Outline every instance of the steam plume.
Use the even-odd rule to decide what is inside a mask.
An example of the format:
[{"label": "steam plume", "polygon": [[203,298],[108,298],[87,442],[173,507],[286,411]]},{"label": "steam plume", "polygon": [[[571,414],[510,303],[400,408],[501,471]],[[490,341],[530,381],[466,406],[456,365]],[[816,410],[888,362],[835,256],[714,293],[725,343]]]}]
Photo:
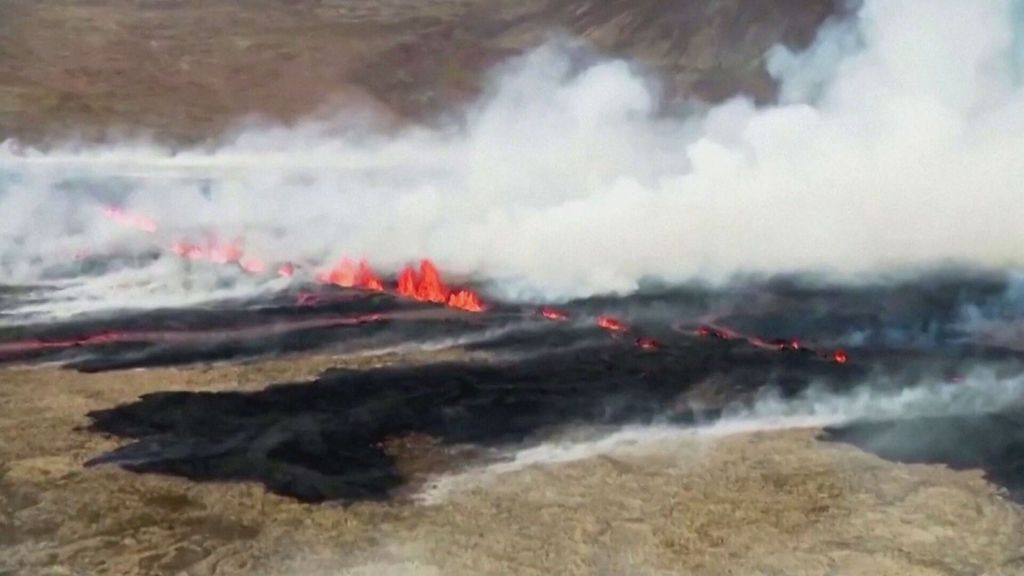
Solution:
[{"label": "steam plume", "polygon": [[[844,277],[953,261],[998,268],[1020,265],[1023,243],[1024,105],[1021,3],[1010,0],[867,0],[853,18],[823,27],[817,41],[802,54],[778,48],[768,55],[769,68],[781,82],[781,103],[759,109],[742,96],[689,117],[665,116],[655,84],[624,61],[588,58],[566,43],[549,44],[496,70],[491,88],[455,125],[385,133],[340,116],[338,122],[244,129],[215,145],[177,151],[141,143],[99,147],[69,145],[48,151],[21,150],[11,141],[0,147],[0,273],[5,281],[31,282],[79,248],[137,251],[201,229],[244,238],[246,249],[266,260],[328,262],[340,256],[365,257],[385,271],[428,254],[445,270],[490,279],[508,296],[554,298],[633,290],[646,277],[723,279],[740,272],[824,271]],[[160,223],[156,239],[112,225],[101,210],[111,203],[153,217]],[[183,292],[179,281],[167,281],[161,294]],[[191,287],[222,288],[218,279]],[[167,277],[167,264],[153,265]]]}]

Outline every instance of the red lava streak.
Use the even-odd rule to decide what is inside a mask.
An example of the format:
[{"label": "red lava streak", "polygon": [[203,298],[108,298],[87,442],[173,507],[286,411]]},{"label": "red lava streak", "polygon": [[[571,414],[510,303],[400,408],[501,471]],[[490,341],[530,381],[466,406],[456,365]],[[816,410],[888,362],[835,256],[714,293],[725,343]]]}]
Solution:
[{"label": "red lava streak", "polygon": [[158,228],[157,224],[151,219],[145,216],[138,214],[129,213],[118,207],[108,207],[104,209],[104,215],[110,219],[126,226],[149,233],[155,233]]},{"label": "red lava streak", "polygon": [[565,321],[569,318],[568,314],[560,310],[554,308],[548,307],[544,307],[539,310],[540,315],[546,319],[554,321]]},{"label": "red lava streak", "polygon": [[729,340],[733,337],[728,333],[709,326],[701,326],[696,329],[695,334],[701,337],[711,337],[724,340]]},{"label": "red lava streak", "polygon": [[628,331],[630,329],[618,319],[608,316],[600,316],[597,320],[598,326],[606,330],[619,333]]},{"label": "red lava streak", "polygon": [[[742,334],[734,330],[718,325],[702,324],[694,332],[697,336],[713,338],[724,340],[739,340],[760,349],[784,352],[804,352],[816,355],[820,358],[827,359],[839,364],[846,364],[850,359],[844,350],[837,350],[833,353],[819,352],[805,346],[800,340],[794,339],[789,340],[781,339],[768,341],[759,337]],[[683,324],[675,325],[675,330],[684,331]]]}]

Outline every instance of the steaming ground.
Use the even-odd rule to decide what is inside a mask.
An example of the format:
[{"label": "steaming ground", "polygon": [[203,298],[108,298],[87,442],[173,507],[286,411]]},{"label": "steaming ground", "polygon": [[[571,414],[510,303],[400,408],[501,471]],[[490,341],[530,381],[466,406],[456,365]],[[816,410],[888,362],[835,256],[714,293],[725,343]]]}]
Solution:
[{"label": "steaming ground", "polygon": [[[436,503],[449,497],[451,492],[497,481],[505,474],[532,467],[578,461],[611,454],[651,450],[666,443],[787,430],[818,429],[853,424],[889,423],[907,421],[935,421],[960,417],[985,417],[1005,413],[1024,414],[1024,379],[1020,375],[1008,376],[990,368],[978,368],[958,383],[936,383],[930,378],[911,386],[896,389],[881,376],[878,381],[861,383],[843,394],[812,387],[794,397],[784,398],[777,391],[766,387],[753,401],[733,404],[707,423],[690,426],[669,425],[633,426],[611,432],[571,430],[568,438],[546,442],[511,453],[501,462],[458,474],[436,478],[419,498],[426,503]],[[963,446],[960,450],[971,451],[973,447]]]},{"label": "steaming ground", "polygon": [[[489,281],[492,295],[554,299],[635,290],[643,280],[727,279],[738,273],[817,272],[851,280],[950,262],[998,268],[1020,266],[1022,208],[1017,187],[1024,177],[1024,90],[1021,85],[1020,19],[1012,1],[904,0],[896,4],[868,0],[853,18],[827,26],[806,53],[773,50],[767,60],[781,83],[784,102],[758,108],[742,97],[686,115],[674,112],[678,105],[660,100],[657,82],[626,62],[601,58],[568,41],[557,42],[499,67],[485,96],[446,125],[382,131],[368,113],[340,113],[335,123],[309,122],[290,127],[247,127],[202,147],[177,150],[126,142],[103,147],[79,144],[38,151],[7,141],[2,150],[0,270],[9,283],[38,283],[81,250],[135,254],[213,233],[224,239],[243,238],[246,252],[267,261],[333,262],[340,256],[365,257],[386,272],[426,255],[454,274]],[[216,276],[185,287],[167,252],[138,272],[113,270],[63,288],[72,302],[63,313],[114,307],[110,284],[139,307],[214,296],[223,284],[251,293],[265,288],[264,283]],[[118,227],[101,215],[111,203],[156,219],[161,229],[154,236]],[[952,28],[959,30],[956,43],[946,41]]]}]

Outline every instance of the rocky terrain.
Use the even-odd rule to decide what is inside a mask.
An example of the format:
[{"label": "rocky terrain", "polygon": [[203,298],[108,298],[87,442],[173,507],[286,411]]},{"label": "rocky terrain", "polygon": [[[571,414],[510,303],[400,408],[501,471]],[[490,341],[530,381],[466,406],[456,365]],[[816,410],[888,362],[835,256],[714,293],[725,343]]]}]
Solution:
[{"label": "rocky terrain", "polygon": [[626,56],[652,68],[673,95],[716,100],[742,91],[767,100],[774,88],[762,65],[764,51],[777,42],[800,46],[809,42],[820,23],[835,10],[834,0],[764,0],[754,3],[737,0],[612,0],[391,0],[376,2],[349,0],[259,0],[242,4],[231,0],[54,0],[43,2],[0,0],[0,140],[12,137],[31,140],[79,135],[97,139],[118,130],[174,141],[194,141],[213,136],[250,114],[285,122],[354,105],[375,107],[382,115],[405,119],[428,119],[476,96],[486,83],[486,71],[496,63],[559,34],[586,39],[599,51]]}]

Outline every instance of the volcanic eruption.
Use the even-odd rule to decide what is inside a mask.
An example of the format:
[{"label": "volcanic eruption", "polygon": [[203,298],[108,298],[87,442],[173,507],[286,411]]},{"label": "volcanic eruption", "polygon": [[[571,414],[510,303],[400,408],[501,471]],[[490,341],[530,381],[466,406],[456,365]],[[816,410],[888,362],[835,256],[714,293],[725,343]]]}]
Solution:
[{"label": "volcanic eruption", "polygon": [[[768,388],[785,400],[822,389],[832,394],[905,386],[985,367],[1013,376],[1021,369],[1019,247],[1024,244],[1018,182],[1024,181],[1024,101],[1017,30],[1008,1],[986,0],[973,3],[870,0],[848,18],[828,24],[803,52],[777,46],[764,60],[779,89],[777,102],[761,104],[741,96],[704,107],[676,99],[637,67],[566,41],[549,43],[495,70],[486,96],[459,113],[457,122],[383,129],[314,120],[288,127],[248,127],[204,147],[165,148],[149,143],[0,150],[5,223],[0,249],[1,362],[56,361],[73,370],[96,371],[266,357],[302,352],[346,355],[458,350],[462,359],[429,367],[401,366],[351,373],[327,372],[314,382],[275,387],[254,394],[162,394],[91,415],[94,429],[136,441],[96,460],[204,480],[248,479],[307,501],[385,497],[407,481],[378,447],[395,437],[424,433],[444,445],[497,446],[525,442],[563,425],[616,426],[665,420],[686,425],[755,405]],[[949,29],[961,31],[964,47],[946,40]]]}]

